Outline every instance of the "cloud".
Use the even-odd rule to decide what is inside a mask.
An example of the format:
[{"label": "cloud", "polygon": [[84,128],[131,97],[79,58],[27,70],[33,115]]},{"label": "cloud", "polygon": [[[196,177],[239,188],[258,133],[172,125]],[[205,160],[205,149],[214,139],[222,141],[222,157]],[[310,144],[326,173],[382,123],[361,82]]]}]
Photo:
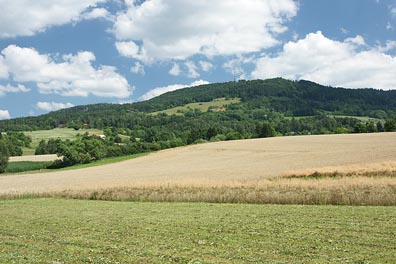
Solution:
[{"label": "cloud", "polygon": [[386,28],[388,30],[392,30],[393,32],[394,28],[393,25],[389,22],[388,21]]},{"label": "cloud", "polygon": [[191,85],[176,84],[163,87],[158,87],[151,90],[146,93],[139,98],[141,100],[148,100],[152,98],[156,97],[160,95],[168,92],[177,90],[185,88],[193,87],[201,85],[209,84],[209,82],[203,80],[199,80],[189,84]]},{"label": "cloud", "polygon": [[[396,89],[396,57],[387,54],[377,48],[367,48],[362,51],[362,47],[350,41],[337,41],[326,38],[320,31],[308,34],[305,38],[295,42],[289,42],[284,45],[283,49],[280,53],[273,57],[267,56],[261,57],[256,63],[256,67],[252,74],[252,78],[262,78],[283,77],[289,79],[302,79],[311,80],[325,85],[340,86],[354,88],[362,88],[369,87],[387,89]],[[389,43],[389,48],[393,47],[393,43]]]},{"label": "cloud", "polygon": [[147,59],[146,53],[144,47],[139,47],[136,43],[132,41],[127,41],[129,42],[116,42],[115,44],[116,48],[120,55],[131,58],[137,59],[149,64],[151,61],[148,57]]},{"label": "cloud", "polygon": [[17,86],[13,86],[9,84],[5,85],[0,85],[0,97],[5,95],[7,93],[14,93],[23,92],[25,93],[30,91],[30,89],[25,87],[26,86],[18,84]]},{"label": "cloud", "polygon": [[131,67],[130,71],[135,74],[138,74],[145,75],[145,70],[144,65],[143,65],[139,62],[135,62],[135,65]]},{"label": "cloud", "polygon": [[396,41],[387,41],[385,45],[386,46],[382,46],[380,45],[376,48],[378,52],[382,53],[387,52],[392,50],[396,50]]},{"label": "cloud", "polygon": [[0,120],[5,119],[10,119],[10,115],[8,110],[0,110]]},{"label": "cloud", "polygon": [[21,82],[36,82],[39,92],[45,94],[55,93],[65,96],[80,96],[85,97],[91,94],[100,97],[112,97],[125,98],[131,95],[132,89],[125,78],[117,73],[115,67],[103,65],[96,68],[91,63],[96,60],[94,54],[86,51],[77,53],[76,55],[69,54],[65,55],[60,58],[54,58],[46,54],[39,54],[34,48],[22,48],[14,45],[10,45],[1,52],[5,64],[14,81]]},{"label": "cloud", "polygon": [[355,36],[357,37],[352,38],[348,38],[344,40],[344,42],[353,44],[359,46],[364,46],[366,45],[365,41],[363,37],[359,35]]},{"label": "cloud", "polygon": [[345,29],[347,28],[341,27],[340,30],[343,34],[348,34],[349,32],[349,30]]},{"label": "cloud", "polygon": [[244,68],[246,64],[251,64],[255,62],[255,58],[252,56],[250,57],[238,56],[235,58],[233,58],[227,61],[223,64],[223,68],[229,73],[233,75],[232,77],[234,78],[238,77],[240,79],[245,79],[246,77]]},{"label": "cloud", "polygon": [[198,69],[194,62],[192,61],[188,61],[185,63],[185,67],[186,66],[188,71],[187,76],[190,78],[196,78],[200,76],[200,75],[197,70]]},{"label": "cloud", "polygon": [[0,22],[0,37],[6,38],[20,36],[31,36],[44,31],[49,27],[63,25],[80,19],[80,15],[89,8],[94,7],[98,4],[107,1],[105,0],[59,0],[55,1],[51,0],[42,0],[38,1],[24,0],[0,0],[1,11]]},{"label": "cloud", "polygon": [[74,105],[70,103],[65,103],[47,102],[37,102],[36,106],[40,109],[42,110],[49,111],[54,111],[67,108],[73,107]]},{"label": "cloud", "polygon": [[394,17],[396,17],[396,6],[390,6],[389,8],[391,16]]},{"label": "cloud", "polygon": [[[186,76],[190,78],[198,78],[200,75],[199,70],[206,72],[210,71],[214,66],[213,65],[213,64],[207,61],[203,61],[203,60],[198,61],[198,65],[194,62],[189,60],[184,63],[184,65],[187,70]],[[178,63],[174,62],[172,67],[168,73],[173,76],[179,76],[181,73],[180,65]]]},{"label": "cloud", "polygon": [[[207,56],[227,55],[257,52],[263,49],[272,47],[278,44],[277,35],[287,30],[286,23],[297,14],[298,2],[291,0],[261,0],[249,1],[248,5],[245,0],[214,1],[206,0],[195,1],[177,0],[152,0],[150,1],[127,1],[128,9],[124,12],[118,14],[113,29],[116,38],[121,41],[132,41],[140,49],[129,54],[136,58],[145,62],[171,59],[182,60],[196,54],[201,54]],[[128,54],[127,52],[123,52],[121,54]]]},{"label": "cloud", "polygon": [[7,79],[9,77],[8,72],[8,70],[4,62],[4,58],[0,55],[0,79]]},{"label": "cloud", "polygon": [[102,18],[106,20],[113,21],[114,19],[114,17],[109,12],[109,11],[104,8],[95,8],[90,11],[83,13],[80,17],[81,20],[89,20],[98,19]]},{"label": "cloud", "polygon": [[181,72],[180,67],[177,63],[174,63],[172,67],[169,72],[170,75],[175,76],[179,76]]},{"label": "cloud", "polygon": [[214,68],[213,64],[207,61],[199,61],[200,66],[202,70],[202,71],[207,72],[211,70],[212,70],[213,66]]}]

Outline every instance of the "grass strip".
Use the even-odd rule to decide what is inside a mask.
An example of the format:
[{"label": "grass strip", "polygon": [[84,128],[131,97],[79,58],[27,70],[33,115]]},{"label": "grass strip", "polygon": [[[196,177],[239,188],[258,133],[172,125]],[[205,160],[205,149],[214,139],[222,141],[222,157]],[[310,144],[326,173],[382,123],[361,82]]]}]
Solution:
[{"label": "grass strip", "polygon": [[52,164],[52,162],[40,162],[26,161],[22,161],[20,162],[9,162],[6,171],[6,173],[16,173],[30,171],[43,170],[47,168],[48,166]]}]

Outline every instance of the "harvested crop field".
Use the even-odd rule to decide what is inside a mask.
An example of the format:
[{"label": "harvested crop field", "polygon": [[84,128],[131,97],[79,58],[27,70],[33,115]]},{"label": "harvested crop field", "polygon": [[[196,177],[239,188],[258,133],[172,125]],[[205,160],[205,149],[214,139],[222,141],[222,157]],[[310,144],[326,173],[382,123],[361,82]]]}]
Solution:
[{"label": "harvested crop field", "polygon": [[45,155],[32,155],[20,156],[10,157],[10,162],[20,162],[25,161],[38,162],[53,161],[59,159],[59,157],[55,154],[49,154]]},{"label": "harvested crop field", "polygon": [[271,138],[210,143],[184,147],[162,151],[139,158],[112,164],[76,170],[52,172],[37,174],[12,175],[0,177],[0,194],[40,193],[67,190],[78,190],[108,188],[180,185],[178,186],[223,186],[228,185],[235,186],[252,184],[271,178],[308,170],[333,167],[340,168],[352,166],[387,166],[395,162],[396,138],[396,133],[378,133],[376,134],[359,134],[337,135],[281,137]]}]

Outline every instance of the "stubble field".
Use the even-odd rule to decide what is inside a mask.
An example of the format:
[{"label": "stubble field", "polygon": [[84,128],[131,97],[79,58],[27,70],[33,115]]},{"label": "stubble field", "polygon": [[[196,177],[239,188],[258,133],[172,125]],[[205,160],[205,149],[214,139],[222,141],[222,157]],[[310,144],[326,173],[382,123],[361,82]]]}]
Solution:
[{"label": "stubble field", "polygon": [[13,175],[0,177],[0,196],[5,197],[35,196],[111,200],[154,201],[185,201],[307,204],[396,205],[396,133],[380,133],[376,134],[362,134],[284,137],[210,143],[190,146],[162,151],[139,158],[112,164],[76,170],[34,174]]}]

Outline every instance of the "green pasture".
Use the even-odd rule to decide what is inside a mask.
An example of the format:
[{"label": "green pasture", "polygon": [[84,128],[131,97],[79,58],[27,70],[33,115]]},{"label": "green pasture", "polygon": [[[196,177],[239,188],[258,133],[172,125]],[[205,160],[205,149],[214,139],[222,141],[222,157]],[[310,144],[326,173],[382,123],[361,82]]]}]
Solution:
[{"label": "green pasture", "polygon": [[0,210],[2,217],[0,224],[0,263],[393,263],[396,258],[396,207],[305,206],[275,205],[223,204],[189,203],[147,203],[91,201],[51,199],[0,200]]},{"label": "green pasture", "polygon": [[204,112],[208,112],[209,107],[213,107],[213,111],[224,111],[226,106],[230,104],[240,103],[240,98],[235,98],[229,99],[223,98],[213,99],[215,100],[208,102],[204,102],[190,103],[183,106],[180,106],[164,110],[151,113],[153,115],[157,115],[161,113],[165,113],[169,115],[181,115],[186,112],[192,111],[196,109],[199,109],[199,111]]},{"label": "green pasture", "polygon": [[39,171],[46,170],[48,166],[49,166],[54,162],[40,162],[26,161],[23,161],[19,162],[9,162],[7,167],[6,169],[6,173],[16,173],[32,171]]},{"label": "green pasture", "polygon": [[38,146],[40,141],[42,140],[55,139],[59,138],[63,140],[69,139],[71,140],[75,139],[78,134],[83,134],[87,132],[90,134],[103,134],[103,130],[93,129],[85,129],[75,130],[71,128],[54,128],[56,129],[49,130],[27,131],[22,132],[32,138],[32,142],[30,146],[30,148],[24,148],[23,150],[23,154],[26,155],[34,155],[35,150]]}]

